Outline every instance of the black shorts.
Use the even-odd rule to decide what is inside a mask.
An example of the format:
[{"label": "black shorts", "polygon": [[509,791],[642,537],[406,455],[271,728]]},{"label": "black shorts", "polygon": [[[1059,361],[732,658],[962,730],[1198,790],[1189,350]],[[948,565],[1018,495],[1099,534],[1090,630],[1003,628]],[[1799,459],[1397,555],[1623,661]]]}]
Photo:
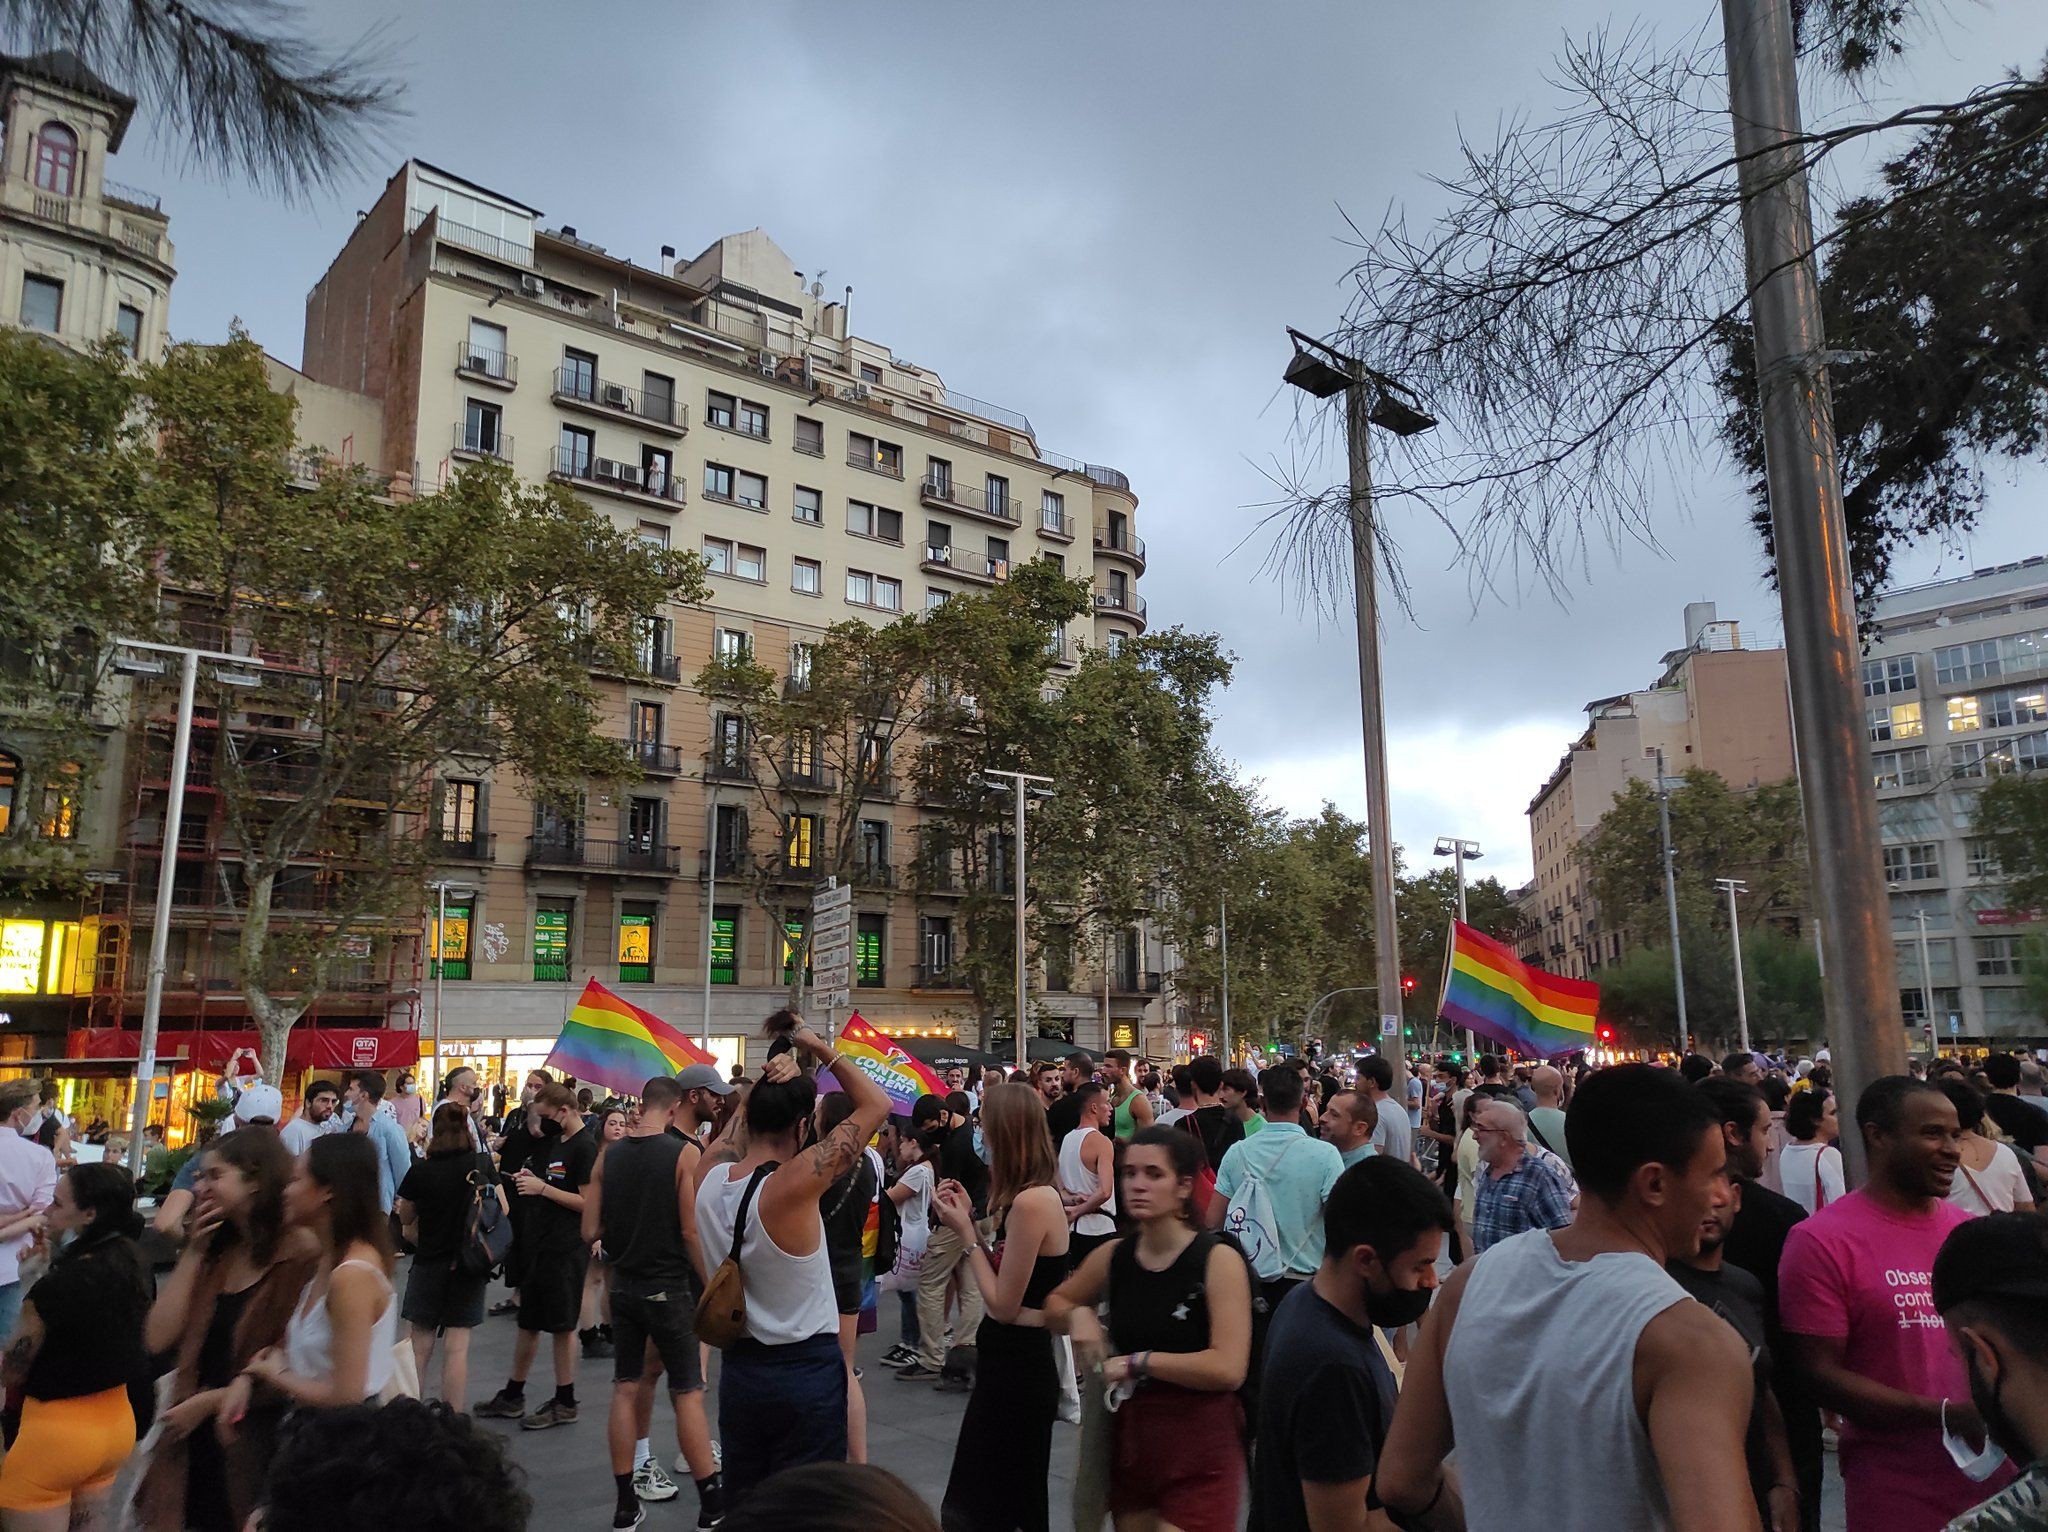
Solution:
[{"label": "black shorts", "polygon": [[414,1258],[404,1292],[399,1315],[409,1323],[432,1329],[475,1328],[484,1320],[484,1302],[489,1279],[485,1276],[470,1276],[455,1269],[452,1258],[425,1260]]},{"label": "black shorts", "polygon": [[561,1250],[532,1251],[519,1286],[518,1329],[555,1335],[578,1328],[588,1256],[587,1250],[579,1246]]},{"label": "black shorts", "polygon": [[699,1343],[693,1330],[698,1293],[693,1283],[657,1284],[634,1281],[614,1269],[611,1279],[612,1336],[615,1352],[614,1381],[638,1382],[644,1374],[646,1348],[652,1344],[667,1374],[668,1389],[672,1394],[701,1391],[704,1387]]}]

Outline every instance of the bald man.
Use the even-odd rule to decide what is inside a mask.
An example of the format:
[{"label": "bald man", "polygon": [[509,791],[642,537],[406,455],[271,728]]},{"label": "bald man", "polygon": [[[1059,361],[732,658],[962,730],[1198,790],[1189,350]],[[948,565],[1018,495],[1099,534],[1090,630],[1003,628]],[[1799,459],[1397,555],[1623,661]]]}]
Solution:
[{"label": "bald man", "polygon": [[1530,1083],[1538,1105],[1528,1113],[1529,1134],[1541,1146],[1551,1151],[1569,1166],[1570,1160],[1565,1133],[1565,1114],[1561,1107],[1563,1076],[1556,1068],[1546,1064],[1538,1066],[1532,1073]]}]

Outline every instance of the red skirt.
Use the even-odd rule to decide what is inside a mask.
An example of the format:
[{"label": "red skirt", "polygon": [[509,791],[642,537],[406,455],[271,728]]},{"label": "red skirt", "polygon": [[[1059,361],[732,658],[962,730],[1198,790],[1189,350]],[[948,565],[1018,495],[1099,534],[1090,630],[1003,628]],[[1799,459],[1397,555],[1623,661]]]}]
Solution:
[{"label": "red skirt", "polygon": [[1183,1532],[1238,1532],[1246,1476],[1243,1437],[1243,1413],[1236,1394],[1194,1391],[1150,1381],[1121,1405],[1113,1417],[1110,1510],[1114,1516],[1149,1510]]}]

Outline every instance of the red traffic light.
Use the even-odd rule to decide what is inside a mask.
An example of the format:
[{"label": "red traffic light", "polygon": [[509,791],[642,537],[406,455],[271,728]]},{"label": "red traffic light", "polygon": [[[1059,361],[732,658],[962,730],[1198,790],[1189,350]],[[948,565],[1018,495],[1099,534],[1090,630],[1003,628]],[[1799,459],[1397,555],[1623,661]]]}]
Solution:
[{"label": "red traffic light", "polygon": [[1402,989],[1404,994],[1411,993],[1415,990],[1417,981],[1413,976],[1404,976],[1401,982]]},{"label": "red traffic light", "polygon": [[1598,1038],[1604,1043],[1613,1042],[1614,1034],[1612,1027],[1603,1024],[1598,1027]]}]

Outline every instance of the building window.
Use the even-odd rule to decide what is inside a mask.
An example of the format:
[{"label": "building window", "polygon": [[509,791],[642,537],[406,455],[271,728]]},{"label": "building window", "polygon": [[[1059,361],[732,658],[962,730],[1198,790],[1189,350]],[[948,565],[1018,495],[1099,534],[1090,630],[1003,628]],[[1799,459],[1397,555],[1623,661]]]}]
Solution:
[{"label": "building window", "polygon": [[23,281],[19,323],[25,328],[50,333],[59,331],[64,284],[60,281],[34,275],[25,275]]},{"label": "building window", "polygon": [[876,988],[883,986],[885,973],[886,916],[878,913],[862,913],[857,918],[855,953],[855,974],[857,987]]},{"label": "building window", "polygon": [[567,982],[570,976],[570,926],[573,906],[568,904],[544,904],[536,907],[533,932],[534,979],[538,982]]},{"label": "building window", "polygon": [[500,445],[502,441],[502,411],[498,405],[469,398],[465,405],[463,445],[465,450],[492,457],[501,456]]},{"label": "building window", "polygon": [[139,356],[143,315],[141,310],[130,305],[122,304],[117,309],[116,332],[125,350],[132,356]]},{"label": "building window", "polygon": [[1916,702],[1874,706],[1868,710],[1868,736],[1873,743],[1920,738],[1924,732],[1921,703]]},{"label": "building window", "polygon": [[2036,771],[2048,766],[2048,731],[1996,740],[1965,741],[1950,746],[1951,774],[1955,777],[1965,779],[2004,775],[2017,771]]},{"label": "building window", "polygon": [[940,589],[927,587],[925,591],[925,609],[927,613],[933,612],[944,606],[950,598],[951,593]]},{"label": "building window", "polygon": [[1926,785],[1930,780],[1929,754],[1925,746],[1903,750],[1875,752],[1871,758],[1875,784],[1879,789]]},{"label": "building window", "polygon": [[722,662],[735,663],[752,659],[752,637],[748,631],[721,627],[717,631],[715,642],[717,659]]},{"label": "building window", "polygon": [[637,525],[637,535],[640,542],[652,548],[665,550],[670,547],[670,532],[668,526],[641,520]]},{"label": "building window", "polygon": [[765,476],[743,471],[734,475],[733,496],[740,505],[753,509],[766,510],[768,488]]},{"label": "building window", "polygon": [[807,417],[797,416],[794,425],[794,446],[797,451],[814,456],[824,456],[824,435],[822,422]]},{"label": "building window", "polygon": [[558,375],[559,391],[567,396],[589,402],[596,398],[597,376],[597,358],[592,354],[565,348],[562,366]]},{"label": "building window", "polygon": [[706,536],[702,541],[702,554],[708,574],[729,574],[732,570],[732,544],[729,540]]},{"label": "building window", "polygon": [[733,468],[708,461],[705,466],[704,483],[704,494],[710,498],[729,501],[734,498],[735,474]]},{"label": "building window", "polygon": [[863,363],[859,365],[858,371],[860,380],[864,383],[873,384],[879,384],[882,380],[880,369],[872,365]]},{"label": "building window", "polygon": [[808,871],[814,867],[817,849],[822,834],[819,817],[811,814],[791,814],[786,818],[784,854],[786,867],[795,871]]},{"label": "building window", "polygon": [[1971,838],[1965,841],[1966,871],[1971,878],[1995,877],[2000,875],[2000,866],[1994,841],[1983,838]]},{"label": "building window", "polygon": [[950,499],[952,492],[952,466],[951,461],[929,457],[926,479],[926,489],[937,498]]},{"label": "building window", "polygon": [[1045,490],[1042,494],[1041,515],[1041,528],[1058,533],[1063,533],[1068,529],[1062,494]]},{"label": "building window", "polygon": [[482,785],[478,780],[451,779],[443,782],[439,838],[444,845],[471,847],[477,841]]},{"label": "building window", "polygon": [[902,610],[902,585],[900,579],[878,576],[873,581],[873,605],[882,610],[895,612]]},{"label": "building window", "polygon": [[558,470],[568,476],[582,478],[591,477],[595,460],[595,433],[585,428],[563,426],[560,433]]},{"label": "building window", "polygon": [[1883,847],[1883,865],[1887,881],[1895,883],[1940,880],[1939,845],[1934,843]]},{"label": "building window", "polygon": [[901,447],[861,433],[848,433],[848,460],[850,465],[901,478],[902,470]]},{"label": "building window", "polygon": [[735,427],[744,434],[763,439],[769,438],[769,407],[756,402],[742,400],[739,405]]},{"label": "building window", "polygon": [[1978,977],[2017,977],[2025,973],[2022,939],[2016,936],[1977,937],[1974,941],[1975,970]]},{"label": "building window", "polygon": [[1875,696],[1917,689],[1916,657],[1909,655],[1895,658],[1872,659],[1864,662],[1862,668],[1863,689],[1866,696]]},{"label": "building window", "polygon": [[849,500],[847,514],[847,531],[855,535],[870,537],[900,545],[903,541],[901,512],[879,507],[863,502]]},{"label": "building window", "polygon": [[622,906],[617,934],[618,980],[628,983],[651,983],[653,979],[653,964],[655,908],[651,904],[631,903]]},{"label": "building window", "polygon": [[799,690],[807,689],[811,679],[815,648],[811,643],[792,643],[790,653],[789,680],[793,688]]},{"label": "building window", "polygon": [[1918,986],[1901,990],[1900,996],[1903,1019],[1908,1027],[1917,1030],[1927,1025],[1931,1019],[1944,1023],[1949,1016],[1960,1016],[1961,1009],[1960,992],[1957,988],[1935,988],[1931,991],[1935,1017],[1930,1018],[1926,1012],[1923,993]]},{"label": "building window", "polygon": [[788,985],[796,983],[796,956],[799,951],[805,952],[803,976],[807,984],[811,982],[812,974],[808,950],[805,944],[805,935],[807,928],[807,911],[791,910],[785,913],[783,925],[782,958],[783,984]]},{"label": "building window", "polygon": [[729,429],[733,427],[737,400],[732,395],[718,392],[710,392],[707,397],[706,412],[706,424],[718,428]]},{"label": "building window", "polygon": [[2004,688],[1979,694],[1949,698],[1947,705],[1951,732],[2011,727],[2048,721],[2048,689],[2037,686],[2029,688]]},{"label": "building window", "polygon": [[793,516],[796,521],[816,525],[822,525],[822,494],[816,489],[798,485],[793,488]]},{"label": "building window", "polygon": [[642,399],[642,415],[671,425],[675,422],[674,381],[672,377],[643,370]]},{"label": "building window", "polygon": [[740,911],[738,906],[719,905],[714,907],[711,934],[710,977],[713,984],[736,985],[738,981],[737,957]]},{"label": "building window", "polygon": [[792,589],[797,592],[812,595],[821,595],[822,581],[822,567],[820,561],[798,557],[792,561]]},{"label": "building window", "polygon": [[874,577],[867,572],[849,569],[847,573],[845,598],[850,604],[871,605],[873,589]]},{"label": "building window", "polygon": [[733,572],[736,577],[758,583],[765,583],[766,550],[759,547],[741,543],[734,546]]},{"label": "building window", "polygon": [[986,504],[989,514],[1014,519],[1010,503],[1010,486],[1006,477],[991,474],[985,477],[985,488]]},{"label": "building window", "polygon": [[75,193],[78,162],[78,138],[66,125],[53,121],[44,124],[37,136],[34,148],[34,182],[37,189],[61,197],[71,197]]}]

